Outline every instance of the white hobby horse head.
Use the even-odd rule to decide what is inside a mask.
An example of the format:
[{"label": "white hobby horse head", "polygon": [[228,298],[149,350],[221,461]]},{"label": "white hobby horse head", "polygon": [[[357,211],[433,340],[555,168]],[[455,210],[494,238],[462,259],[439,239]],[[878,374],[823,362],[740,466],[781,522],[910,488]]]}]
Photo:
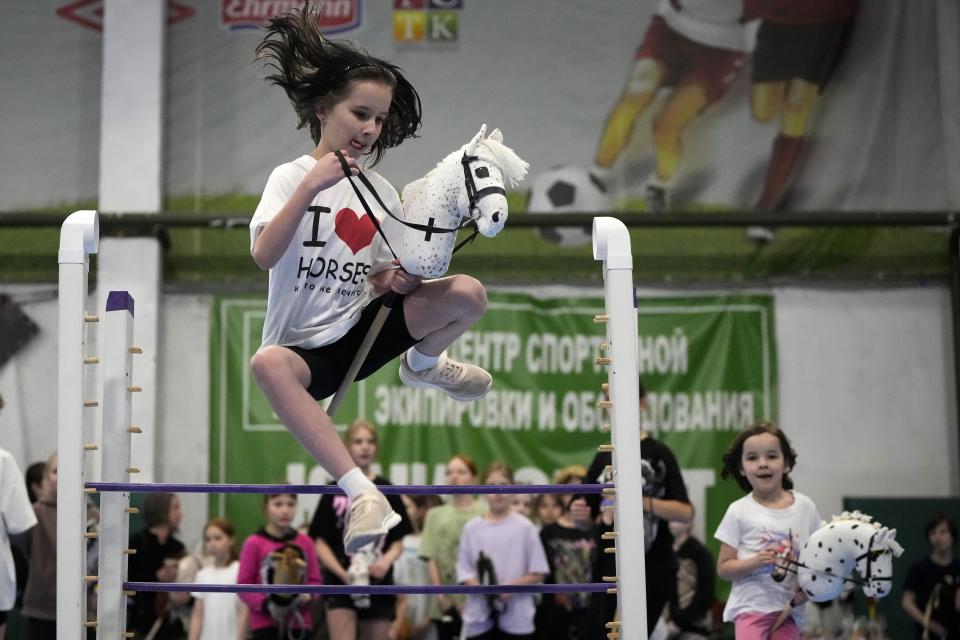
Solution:
[{"label": "white hobby horse head", "polygon": [[[901,556],[903,549],[896,540],[896,529],[891,529],[873,521],[872,517],[858,511],[841,513],[812,534],[802,548],[796,569],[801,587],[813,601],[820,602],[831,600],[840,594],[845,582],[851,582],[861,586],[867,597],[880,598],[890,594],[893,580],[893,558]],[[849,578],[855,567],[860,579]]]},{"label": "white hobby horse head", "polygon": [[505,185],[516,186],[526,175],[529,165],[503,143],[503,135],[498,128],[486,136],[486,124],[467,144],[447,156],[422,178],[407,185],[402,192],[405,229],[400,259],[402,267],[409,273],[429,277],[439,277],[447,271],[452,254],[457,230],[463,226],[462,220],[474,220],[481,235],[493,238],[504,226],[509,215]]}]

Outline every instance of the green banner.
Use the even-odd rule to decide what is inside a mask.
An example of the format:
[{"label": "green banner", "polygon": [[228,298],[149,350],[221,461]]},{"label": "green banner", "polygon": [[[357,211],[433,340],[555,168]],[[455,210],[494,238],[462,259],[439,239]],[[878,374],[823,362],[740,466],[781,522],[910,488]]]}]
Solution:
[{"label": "green banner", "polygon": [[[381,436],[380,465],[382,474],[397,484],[440,483],[444,462],[455,452],[466,452],[482,467],[494,459],[504,460],[517,471],[517,482],[549,483],[555,470],[569,464],[589,464],[598,445],[610,440],[599,428],[608,421],[606,410],[596,407],[607,371],[593,362],[606,339],[603,324],[595,324],[594,315],[605,313],[602,297],[540,298],[525,294],[490,292],[488,312],[450,348],[450,356],[484,366],[495,378],[494,388],[484,400],[463,404],[435,391],[406,388],[391,365],[353,386],[338,415],[339,427],[362,415],[377,425]],[[648,391],[648,409],[641,414],[643,428],[655,433],[675,451],[697,510],[697,533],[709,539],[730,501],[742,495],[733,482],[719,482],[720,456],[735,431],[758,419],[777,417],[777,375],[772,297],[763,295],[736,296],[645,298],[638,301],[640,375]],[[259,344],[266,303],[262,298],[219,297],[214,300],[211,328],[211,416],[210,481],[216,483],[323,483],[329,479],[280,424],[250,374],[249,361]],[[243,536],[262,524],[259,496],[212,496],[210,513],[229,516]],[[316,496],[300,497],[302,517],[312,516]]]}]

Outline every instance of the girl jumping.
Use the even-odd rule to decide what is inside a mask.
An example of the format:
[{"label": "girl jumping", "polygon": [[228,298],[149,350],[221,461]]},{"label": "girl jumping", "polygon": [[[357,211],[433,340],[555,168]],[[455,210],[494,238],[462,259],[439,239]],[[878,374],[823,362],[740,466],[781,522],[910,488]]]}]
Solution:
[{"label": "girl jumping", "polygon": [[[355,379],[365,378],[401,354],[400,373],[404,383],[419,387],[432,386],[461,401],[476,400],[488,393],[493,381],[484,369],[447,358],[445,349],[485,312],[486,298],[482,283],[463,274],[427,281],[401,270],[343,173],[359,174],[360,166],[388,209],[402,211],[397,190],[371,169],[387,150],[414,136],[421,124],[420,97],[398,67],[342,41],[327,40],[319,31],[320,6],[309,2],[302,8],[271,19],[257,53],[273,73],[266,79],[284,89],[298,117],[300,128],[309,128],[315,149],[273,170],[250,224],[252,257],[258,266],[269,271],[268,304],[261,347],[251,360],[252,373],[278,417],[321,466],[333,476],[352,502],[344,542],[348,554],[383,536],[402,519],[351,458],[328,415],[317,401],[334,394],[388,290],[406,297],[394,307]],[[382,225],[385,234],[400,237],[389,221]],[[374,206],[376,218],[388,217]]]}]

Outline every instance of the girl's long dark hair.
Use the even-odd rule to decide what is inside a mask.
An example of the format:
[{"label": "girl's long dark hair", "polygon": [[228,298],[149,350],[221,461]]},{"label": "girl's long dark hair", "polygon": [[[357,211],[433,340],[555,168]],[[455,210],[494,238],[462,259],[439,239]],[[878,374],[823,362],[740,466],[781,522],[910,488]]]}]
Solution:
[{"label": "girl's long dark hair", "polygon": [[[749,493],[753,489],[741,470],[741,462],[744,444],[747,439],[755,435],[768,434],[775,436],[779,441],[785,464],[792,471],[796,466],[797,455],[785,433],[776,425],[768,421],[762,421],[755,423],[739,433],[722,456],[723,467],[720,476],[725,479],[732,477],[745,492]],[[782,488],[786,490],[792,489],[794,485],[786,469],[782,477]]]},{"label": "girl's long dark hair", "polygon": [[416,90],[403,75],[400,68],[384,60],[375,57],[346,41],[335,41],[325,38],[318,29],[323,4],[307,2],[303,8],[271,18],[267,25],[265,37],[256,49],[257,57],[273,72],[265,79],[284,89],[298,117],[298,128],[309,127],[314,144],[320,143],[321,131],[317,113],[328,110],[347,97],[351,80],[368,80],[382,82],[393,89],[393,99],[380,136],[370,152],[374,166],[381,159],[385,149],[397,146],[407,138],[415,137],[421,123],[421,101]]}]

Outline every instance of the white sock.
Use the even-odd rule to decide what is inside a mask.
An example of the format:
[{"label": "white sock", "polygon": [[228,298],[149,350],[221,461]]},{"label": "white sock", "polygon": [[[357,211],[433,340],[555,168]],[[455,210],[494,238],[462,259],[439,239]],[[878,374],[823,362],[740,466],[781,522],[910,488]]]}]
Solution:
[{"label": "white sock", "polygon": [[408,366],[414,371],[420,371],[432,368],[436,365],[439,359],[439,356],[430,356],[420,353],[414,346],[406,351],[406,361]]},{"label": "white sock", "polygon": [[344,491],[352,502],[361,494],[377,491],[376,486],[363,473],[358,467],[354,467],[338,479],[337,483]]}]

